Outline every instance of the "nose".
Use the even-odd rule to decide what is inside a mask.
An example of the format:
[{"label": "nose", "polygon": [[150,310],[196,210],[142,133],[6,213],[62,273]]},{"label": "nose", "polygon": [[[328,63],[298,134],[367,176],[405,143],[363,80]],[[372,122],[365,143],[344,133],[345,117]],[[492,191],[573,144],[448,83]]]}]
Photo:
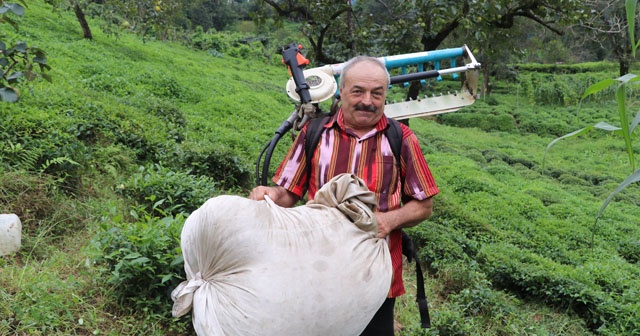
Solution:
[{"label": "nose", "polygon": [[372,103],[372,97],[371,92],[364,92],[364,94],[362,96],[362,103],[366,105],[371,105]]}]

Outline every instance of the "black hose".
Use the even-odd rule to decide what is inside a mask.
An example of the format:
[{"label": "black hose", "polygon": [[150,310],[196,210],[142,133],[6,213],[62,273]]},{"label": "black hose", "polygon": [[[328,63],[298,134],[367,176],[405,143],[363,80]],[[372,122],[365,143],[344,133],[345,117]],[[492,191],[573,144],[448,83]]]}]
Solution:
[{"label": "black hose", "polygon": [[[257,182],[259,185],[266,186],[269,172],[269,168],[272,154],[278,142],[284,134],[286,134],[293,126],[293,122],[297,115],[297,111],[294,111],[288,119],[284,121],[275,133],[274,137],[270,141],[265,147],[262,151],[258,159],[256,170],[257,178]],[[266,154],[262,169],[262,173],[259,175],[258,168],[262,156],[266,149]]]},{"label": "black hose", "polygon": [[262,158],[262,157],[269,146],[271,141],[264,146],[259,155],[256,164],[256,172],[255,170],[256,178],[256,185],[266,185],[266,180],[264,184],[261,182],[262,180],[260,172],[260,165]]}]

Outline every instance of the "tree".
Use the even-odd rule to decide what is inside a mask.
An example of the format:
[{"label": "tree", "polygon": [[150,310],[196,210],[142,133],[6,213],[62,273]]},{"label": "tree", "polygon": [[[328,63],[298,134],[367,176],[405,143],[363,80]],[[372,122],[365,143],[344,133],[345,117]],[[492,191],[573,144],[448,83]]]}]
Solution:
[{"label": "tree", "polygon": [[519,40],[515,38],[518,24],[527,21],[532,22],[558,35],[563,35],[563,28],[574,22],[575,13],[580,13],[584,10],[582,1],[566,0],[526,0],[522,1],[502,0],[481,2],[473,1],[444,0],[436,1],[431,0],[415,1],[389,0],[377,0],[378,7],[382,6],[385,10],[376,24],[380,31],[377,35],[381,37],[383,44],[391,53],[406,52],[408,51],[396,50],[394,46],[404,47],[400,40],[417,39],[423,51],[434,50],[454,37],[480,52],[476,57],[481,60],[483,75],[483,93],[487,93],[494,60],[506,60],[510,54],[518,55]]},{"label": "tree", "polygon": [[170,31],[181,25],[179,23],[185,16],[184,7],[186,3],[184,0],[100,0],[103,4],[99,12],[108,25],[104,30],[110,30],[110,26],[114,25],[131,30],[145,38],[153,37],[164,41],[168,39]]},{"label": "tree", "polygon": [[61,9],[65,10],[72,9],[77,19],[83,33],[83,38],[90,40],[94,38],[90,27],[87,21],[84,8],[88,6],[92,1],[64,0],[45,0],[46,3],[52,5],[54,10]]},{"label": "tree", "polygon": [[75,15],[78,20],[80,25],[83,32],[83,37],[90,40],[93,38],[91,30],[88,24],[83,10],[78,1],[74,0],[72,2],[72,3]]},{"label": "tree", "polygon": [[239,19],[248,18],[249,12],[247,5],[242,1],[214,0],[199,0],[187,4],[185,9],[187,18],[193,27],[201,26],[205,32],[212,28],[219,31],[225,29]]},{"label": "tree", "polygon": [[604,50],[610,51],[619,64],[619,74],[622,76],[628,73],[633,59],[631,55],[631,47],[629,33],[629,24],[626,17],[625,6],[625,1],[621,0],[610,0],[606,1],[598,0],[585,0],[590,10],[583,12],[578,23],[572,27],[576,32],[575,36],[580,37],[579,41],[583,44],[591,43],[597,45]]},{"label": "tree", "polygon": [[[27,43],[19,41],[12,45],[8,45],[4,42],[7,36],[3,34],[0,37],[0,101],[15,102],[19,99],[20,92],[17,87],[21,82],[34,80],[40,76],[49,81],[52,80],[45,71],[51,68],[47,63],[46,54],[41,48],[26,45]],[[20,4],[14,3],[10,3],[0,0],[0,24],[6,24],[11,25],[17,32],[19,28],[18,22],[14,17],[23,16],[26,4],[23,0],[19,0]]]},{"label": "tree", "polygon": [[[480,2],[468,0],[417,0],[413,1],[393,0],[330,1],[324,0],[310,2],[299,0],[278,1],[274,0],[255,0],[263,6],[258,18],[271,15],[297,20],[303,23],[302,30],[314,50],[309,57],[320,63],[336,63],[347,59],[357,53],[377,54],[381,55],[434,50],[438,48],[456,32],[473,42],[471,47],[477,46],[487,53],[482,61],[485,81],[488,81],[491,69],[491,61],[495,51],[512,51],[516,42],[509,32],[519,19],[529,20],[559,35],[563,35],[563,28],[574,21],[575,14],[583,11],[583,1],[569,0],[501,0]],[[349,11],[353,11],[356,24],[350,30],[346,16]],[[358,51],[348,47],[353,39],[358,39]],[[488,82],[483,85],[488,88]]]},{"label": "tree", "polygon": [[285,18],[294,21],[302,23],[302,31],[311,47],[307,56],[317,62],[326,64],[342,62],[351,51],[349,47],[353,47],[354,32],[349,29],[349,21],[345,15],[351,10],[350,2],[341,1],[321,0],[312,2],[300,1],[255,0],[257,9],[253,16],[260,25],[270,18],[280,21]]}]

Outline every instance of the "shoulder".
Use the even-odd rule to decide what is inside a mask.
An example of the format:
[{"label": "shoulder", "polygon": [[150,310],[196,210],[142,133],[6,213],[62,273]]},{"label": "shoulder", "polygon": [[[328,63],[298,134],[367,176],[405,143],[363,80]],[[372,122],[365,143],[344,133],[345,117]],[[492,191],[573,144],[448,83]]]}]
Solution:
[{"label": "shoulder", "polygon": [[415,134],[413,132],[407,125],[403,123],[399,123],[402,131],[402,135],[403,139]]},{"label": "shoulder", "polygon": [[414,136],[414,132],[404,123],[391,118],[388,118],[389,127],[394,127],[398,129],[401,133],[402,135],[402,139],[404,140],[412,136]]}]

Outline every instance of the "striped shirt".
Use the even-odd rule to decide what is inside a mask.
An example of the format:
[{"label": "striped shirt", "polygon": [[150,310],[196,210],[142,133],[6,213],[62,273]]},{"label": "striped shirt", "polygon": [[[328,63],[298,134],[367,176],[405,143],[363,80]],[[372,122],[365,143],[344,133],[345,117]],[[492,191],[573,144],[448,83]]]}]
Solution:
[{"label": "striped shirt", "polygon": [[[305,149],[306,125],[301,131],[278,168],[272,181],[301,197],[307,192],[309,200],[313,199],[318,189],[332,178],[342,173],[352,173],[363,179],[370,190],[374,192],[378,201],[377,211],[384,212],[400,208],[402,201],[423,200],[436,195],[439,191],[421,150],[417,137],[406,125],[400,124],[402,131],[402,141],[400,173],[390,145],[384,131],[389,124],[385,116],[376,124],[375,128],[360,138],[345,127],[342,111],[340,111],[326,124],[320,140],[314,152],[310,171],[307,167]],[[392,260],[393,276],[389,297],[401,296],[405,291],[402,279],[402,239],[400,230],[393,230],[387,239]],[[307,183],[310,179],[314,183]],[[401,178],[403,183],[398,183]]]}]

